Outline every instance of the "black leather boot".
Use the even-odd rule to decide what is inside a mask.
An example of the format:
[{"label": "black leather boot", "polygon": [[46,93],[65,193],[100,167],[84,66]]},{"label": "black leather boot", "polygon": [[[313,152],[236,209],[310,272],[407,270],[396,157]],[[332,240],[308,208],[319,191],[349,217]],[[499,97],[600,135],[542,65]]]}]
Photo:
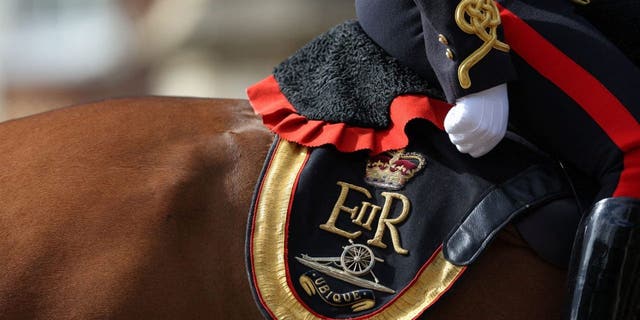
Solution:
[{"label": "black leather boot", "polygon": [[569,320],[583,320],[590,319],[607,320],[611,319],[620,320],[640,319],[640,200],[628,198],[607,198],[596,203],[590,213],[584,217],[579,226],[573,249],[569,272]]}]

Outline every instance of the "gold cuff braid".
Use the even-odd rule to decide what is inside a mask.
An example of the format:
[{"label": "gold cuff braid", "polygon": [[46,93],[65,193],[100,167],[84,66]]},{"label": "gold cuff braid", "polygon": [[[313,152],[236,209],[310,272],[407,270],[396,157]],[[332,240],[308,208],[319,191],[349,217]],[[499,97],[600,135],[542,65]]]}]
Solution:
[{"label": "gold cuff braid", "polygon": [[502,42],[497,39],[497,29],[501,22],[499,12],[497,7],[493,0],[462,0],[456,8],[455,15],[455,21],[462,31],[469,34],[474,34],[485,43],[466,58],[458,67],[458,76],[461,87],[465,89],[471,87],[471,82],[469,74],[469,70],[482,59],[494,48],[507,53],[511,49],[506,43]]}]

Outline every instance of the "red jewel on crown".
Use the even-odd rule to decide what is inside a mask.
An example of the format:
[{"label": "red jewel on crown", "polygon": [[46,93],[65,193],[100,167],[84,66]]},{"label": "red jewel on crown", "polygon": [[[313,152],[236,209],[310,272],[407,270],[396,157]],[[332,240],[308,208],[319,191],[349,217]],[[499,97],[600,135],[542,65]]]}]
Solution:
[{"label": "red jewel on crown", "polygon": [[373,186],[386,189],[397,190],[402,189],[410,179],[423,168],[426,162],[425,158],[421,154],[413,152],[407,153],[402,149],[400,150],[388,151],[372,157],[367,160],[365,182]]}]

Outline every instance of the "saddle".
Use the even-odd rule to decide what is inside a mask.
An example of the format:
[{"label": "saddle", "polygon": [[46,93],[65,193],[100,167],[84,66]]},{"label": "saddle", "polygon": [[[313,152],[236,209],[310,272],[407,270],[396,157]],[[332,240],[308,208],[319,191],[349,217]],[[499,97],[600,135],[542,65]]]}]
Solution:
[{"label": "saddle", "polygon": [[512,223],[543,258],[559,265],[567,265],[572,240],[580,215],[580,200],[576,198],[567,169],[513,133],[488,155],[478,159],[459,153],[443,131],[443,119],[451,106],[442,101],[442,89],[423,80],[389,56],[369,39],[356,22],[349,21],[318,37],[276,68],[273,75],[248,89],[249,99],[266,126],[277,134],[266,161],[255,192],[249,219],[246,244],[247,268],[255,300],[267,318],[357,318],[414,319],[427,311],[473,263],[502,228]]}]

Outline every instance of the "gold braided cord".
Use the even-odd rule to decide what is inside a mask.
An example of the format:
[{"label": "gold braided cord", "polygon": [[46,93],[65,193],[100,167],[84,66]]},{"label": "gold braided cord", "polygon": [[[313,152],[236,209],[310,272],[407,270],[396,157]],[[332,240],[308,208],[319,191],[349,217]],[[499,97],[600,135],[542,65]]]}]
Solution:
[{"label": "gold braided cord", "polygon": [[498,9],[493,0],[462,0],[456,8],[455,15],[455,21],[462,31],[469,34],[474,34],[485,43],[466,58],[458,67],[458,76],[461,87],[466,89],[471,86],[471,82],[469,74],[469,70],[489,53],[493,48],[507,53],[510,49],[509,45],[497,39],[497,28],[501,22]]}]

